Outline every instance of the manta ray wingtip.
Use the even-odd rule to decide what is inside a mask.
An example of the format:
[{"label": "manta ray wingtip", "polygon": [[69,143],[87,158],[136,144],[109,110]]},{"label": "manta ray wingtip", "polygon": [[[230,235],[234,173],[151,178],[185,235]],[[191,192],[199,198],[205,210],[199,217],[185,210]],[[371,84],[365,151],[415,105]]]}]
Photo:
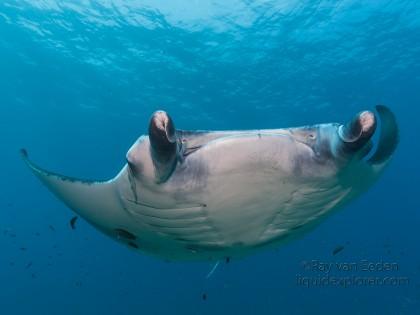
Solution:
[{"label": "manta ray wingtip", "polygon": [[21,157],[27,166],[37,175],[42,174],[40,173],[47,174],[48,172],[42,169],[36,165],[29,159],[29,155],[27,150],[25,148],[21,148],[19,151]]}]

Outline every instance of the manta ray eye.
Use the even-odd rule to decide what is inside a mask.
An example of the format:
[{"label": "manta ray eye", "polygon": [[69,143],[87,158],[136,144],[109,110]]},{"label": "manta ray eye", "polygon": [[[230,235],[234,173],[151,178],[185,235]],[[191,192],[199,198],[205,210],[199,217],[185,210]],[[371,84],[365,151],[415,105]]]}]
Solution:
[{"label": "manta ray eye", "polygon": [[316,136],[314,133],[310,133],[309,135],[308,133],[308,138],[312,140],[313,140],[317,137]]}]

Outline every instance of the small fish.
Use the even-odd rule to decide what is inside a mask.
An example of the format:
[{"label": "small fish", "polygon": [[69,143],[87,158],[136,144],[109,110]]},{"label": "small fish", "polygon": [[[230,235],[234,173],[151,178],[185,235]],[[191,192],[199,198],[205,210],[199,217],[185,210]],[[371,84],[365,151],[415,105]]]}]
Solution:
[{"label": "small fish", "polygon": [[49,224],[49,228],[51,231],[55,231],[55,230],[54,226],[50,225]]},{"label": "small fish", "polygon": [[207,300],[207,295],[208,294],[204,293],[202,295],[202,300],[205,300],[203,301]]},{"label": "small fish", "polygon": [[26,265],[25,269],[29,269],[32,265],[32,262],[30,262]]},{"label": "small fish", "polygon": [[26,251],[28,249],[25,247],[21,247],[20,250],[22,251]]},{"label": "small fish", "polygon": [[340,245],[335,248],[334,249],[332,253],[334,255],[338,254],[340,252],[344,249],[344,246]]},{"label": "small fish", "polygon": [[70,221],[70,225],[73,230],[77,227],[75,225],[78,218],[78,216],[74,216]]},{"label": "small fish", "polygon": [[230,257],[226,257],[225,261],[227,265],[230,261]]}]

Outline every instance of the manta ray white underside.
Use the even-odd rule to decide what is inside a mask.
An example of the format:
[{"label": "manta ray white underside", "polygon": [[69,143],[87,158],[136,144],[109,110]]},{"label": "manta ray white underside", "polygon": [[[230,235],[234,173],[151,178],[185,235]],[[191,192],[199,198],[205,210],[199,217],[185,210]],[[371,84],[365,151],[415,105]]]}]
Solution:
[{"label": "manta ray white underside", "polygon": [[22,150],[23,157],[37,177],[64,203],[102,232],[134,249],[171,260],[216,260],[226,257],[242,257],[261,248],[278,245],[301,235],[334,210],[352,200],[375,182],[388,162],[398,143],[398,129],[394,115],[385,106],[377,106],[377,112],[382,124],[378,143],[374,150],[371,138],[377,130],[377,117],[373,112],[365,111],[358,114],[348,124],[322,124],[297,128],[241,131],[188,131],[176,130],[171,118],[163,111],[154,112],[149,125],[149,135],[140,137],[127,153],[127,163],[115,178],[104,182],[79,180],[49,172],[38,167],[29,160],[26,150]]}]

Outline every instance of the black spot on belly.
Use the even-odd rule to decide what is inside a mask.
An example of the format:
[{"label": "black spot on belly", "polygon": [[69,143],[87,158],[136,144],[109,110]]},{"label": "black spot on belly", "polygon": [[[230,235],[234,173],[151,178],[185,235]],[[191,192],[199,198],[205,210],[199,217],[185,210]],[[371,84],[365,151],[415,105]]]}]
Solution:
[{"label": "black spot on belly", "polygon": [[133,248],[138,249],[139,247],[136,243],[132,242],[128,242],[128,245]]},{"label": "black spot on belly", "polygon": [[187,245],[186,248],[187,250],[195,254],[198,251],[196,247],[191,245]]},{"label": "black spot on belly", "polygon": [[115,229],[115,230],[118,239],[123,238],[129,240],[135,240],[136,238],[136,236],[135,235],[131,233],[126,230],[119,228]]}]

